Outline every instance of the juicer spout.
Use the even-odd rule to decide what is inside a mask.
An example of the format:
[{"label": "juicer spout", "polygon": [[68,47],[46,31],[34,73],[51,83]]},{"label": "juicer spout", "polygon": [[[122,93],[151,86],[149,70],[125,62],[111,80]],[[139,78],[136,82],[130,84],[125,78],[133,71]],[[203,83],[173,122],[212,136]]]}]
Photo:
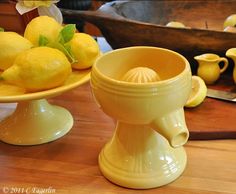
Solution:
[{"label": "juicer spout", "polygon": [[170,145],[175,148],[183,145],[187,142],[189,135],[189,134],[185,121],[184,112],[183,108],[177,110],[167,114],[161,117],[159,117],[153,120],[152,124],[151,122],[151,127],[160,134],[167,139]]}]

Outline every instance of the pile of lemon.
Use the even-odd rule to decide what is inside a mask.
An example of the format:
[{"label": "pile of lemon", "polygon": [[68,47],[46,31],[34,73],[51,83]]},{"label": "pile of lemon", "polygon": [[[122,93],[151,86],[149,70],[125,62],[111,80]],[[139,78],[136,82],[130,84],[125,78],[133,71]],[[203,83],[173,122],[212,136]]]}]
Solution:
[{"label": "pile of lemon", "polygon": [[0,74],[0,78],[7,84],[11,84],[23,88],[28,92],[35,92],[54,88],[62,85],[71,73],[73,69],[83,69],[90,68],[96,59],[100,54],[100,50],[96,41],[89,35],[84,33],[76,32],[75,25],[69,24],[64,26],[60,25],[57,21],[50,17],[46,16],[40,16],[33,19],[27,26],[24,33],[24,37],[14,32],[8,32],[0,31],[0,71],[4,71]]}]

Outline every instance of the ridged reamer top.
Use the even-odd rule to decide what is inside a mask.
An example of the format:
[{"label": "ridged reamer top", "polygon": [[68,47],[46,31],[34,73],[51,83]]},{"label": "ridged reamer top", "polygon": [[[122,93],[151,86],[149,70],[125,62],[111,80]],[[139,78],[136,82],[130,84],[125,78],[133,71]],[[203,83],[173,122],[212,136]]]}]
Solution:
[{"label": "ridged reamer top", "polygon": [[129,82],[140,83],[155,82],[161,80],[159,76],[155,71],[150,68],[144,67],[135,67],[137,68],[133,68],[126,72],[124,76],[120,79],[123,81]]}]

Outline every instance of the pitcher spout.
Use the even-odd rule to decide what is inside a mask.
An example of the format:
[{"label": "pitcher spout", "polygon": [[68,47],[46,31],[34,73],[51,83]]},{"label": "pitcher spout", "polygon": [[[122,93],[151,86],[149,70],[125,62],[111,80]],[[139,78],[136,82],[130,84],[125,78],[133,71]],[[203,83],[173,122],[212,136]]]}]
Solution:
[{"label": "pitcher spout", "polygon": [[157,118],[151,123],[151,127],[160,134],[167,139],[170,145],[175,148],[179,147],[183,145],[187,142],[189,136],[189,132],[186,125],[185,121],[184,112],[183,108],[180,109],[167,114],[162,117]]}]

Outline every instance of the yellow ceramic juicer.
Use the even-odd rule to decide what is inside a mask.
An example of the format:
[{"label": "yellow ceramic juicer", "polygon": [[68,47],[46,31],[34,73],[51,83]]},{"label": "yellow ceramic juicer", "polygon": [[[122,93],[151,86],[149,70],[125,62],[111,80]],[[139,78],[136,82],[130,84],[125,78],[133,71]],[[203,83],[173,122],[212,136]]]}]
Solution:
[{"label": "yellow ceramic juicer", "polygon": [[149,47],[142,46],[138,47],[130,47],[116,50],[106,53],[97,60],[92,69],[91,76],[91,85],[93,94],[96,102],[106,114],[118,121],[117,122],[114,134],[111,139],[102,150],[99,156],[99,166],[104,176],[112,182],[125,187],[139,189],[144,189],[158,187],[169,183],[181,175],[186,165],[186,154],[183,146],[187,141],[189,134],[186,126],[183,107],[186,102],[191,90],[191,72],[189,63],[184,57],[177,53],[169,50],[155,47]]}]

